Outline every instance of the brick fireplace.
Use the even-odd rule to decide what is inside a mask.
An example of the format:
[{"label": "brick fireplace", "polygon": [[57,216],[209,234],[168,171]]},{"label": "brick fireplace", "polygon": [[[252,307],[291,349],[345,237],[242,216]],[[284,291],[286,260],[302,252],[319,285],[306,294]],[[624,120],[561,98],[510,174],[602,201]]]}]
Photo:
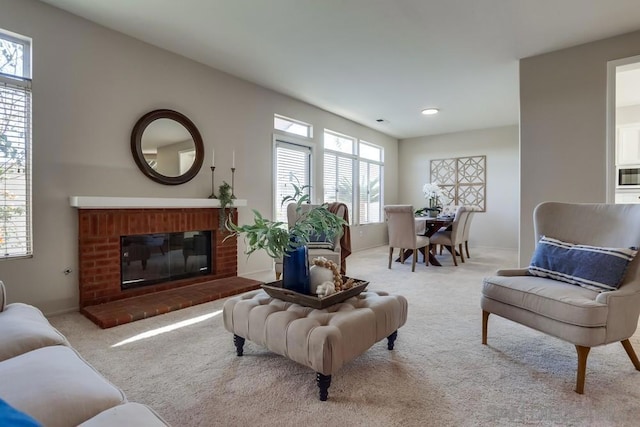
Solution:
[{"label": "brick fireplace", "polygon": [[[78,208],[79,244],[79,299],[80,311],[96,322],[95,311],[104,311],[109,304],[118,304],[118,314],[122,319],[122,308],[129,301],[138,300],[134,305],[140,306],[140,299],[155,294],[164,298],[160,309],[145,309],[143,314],[130,314],[131,321],[195,304],[217,298],[199,294],[195,299],[201,300],[196,302],[186,300],[183,296],[194,292],[194,285],[201,284],[206,288],[218,288],[218,298],[259,286],[257,282],[237,277],[237,239],[233,237],[226,239],[229,233],[219,228],[220,209],[201,205],[215,205],[217,201],[203,199],[85,198],[71,197],[71,205]],[[121,289],[121,270],[122,263],[121,237],[126,236],[195,231],[211,231],[211,273],[194,277],[129,289]],[[178,299],[177,303],[167,303],[168,293]],[[103,321],[99,326],[106,327],[124,323],[121,319],[105,326]],[[238,201],[235,206],[240,206],[247,201]],[[237,221],[237,210],[234,210],[234,221]],[[181,296],[179,290],[184,289]]]},{"label": "brick fireplace", "polygon": [[[130,297],[237,275],[237,242],[235,237],[223,241],[227,233],[219,229],[218,208],[185,208],[181,209],[79,209],[79,287],[80,308]],[[121,236],[190,231],[195,230],[211,230],[211,240],[212,256],[211,275],[148,286],[143,288],[126,290],[121,290],[121,259],[120,240]]]}]

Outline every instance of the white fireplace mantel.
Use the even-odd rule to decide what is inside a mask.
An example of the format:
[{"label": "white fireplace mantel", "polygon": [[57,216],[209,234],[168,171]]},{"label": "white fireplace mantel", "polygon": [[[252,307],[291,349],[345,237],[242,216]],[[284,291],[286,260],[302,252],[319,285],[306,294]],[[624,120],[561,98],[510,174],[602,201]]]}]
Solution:
[{"label": "white fireplace mantel", "polygon": [[[159,208],[220,208],[220,202],[218,199],[198,198],[160,198],[138,197],[112,197],[90,196],[70,196],[70,206],[80,209],[136,209]],[[234,199],[233,207],[242,207],[247,206],[247,200],[239,199]]]}]

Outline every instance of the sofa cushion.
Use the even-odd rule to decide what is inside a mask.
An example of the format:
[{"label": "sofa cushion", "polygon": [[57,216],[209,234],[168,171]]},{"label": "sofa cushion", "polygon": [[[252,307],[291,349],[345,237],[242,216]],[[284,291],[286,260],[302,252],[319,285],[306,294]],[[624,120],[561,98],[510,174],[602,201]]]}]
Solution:
[{"label": "sofa cushion", "polygon": [[15,427],[38,427],[42,425],[28,415],[14,408],[4,401],[5,400],[0,399],[0,426]]},{"label": "sofa cushion", "polygon": [[76,352],[72,348],[64,346],[51,346],[38,349],[0,362],[0,397],[16,408],[27,413],[31,416],[49,427],[61,427],[76,426],[107,409],[125,402],[125,395],[103,377]]},{"label": "sofa cushion", "polygon": [[612,248],[578,245],[543,236],[536,246],[529,268],[531,274],[577,285],[585,288],[603,292],[617,289],[623,280],[628,264],[637,255],[637,250],[626,248]]},{"label": "sofa cushion", "polygon": [[67,339],[49,323],[40,310],[30,305],[19,303],[13,303],[6,306],[5,310],[0,313],[0,361],[46,346],[59,345],[69,345]]},{"label": "sofa cushion", "polygon": [[154,411],[145,405],[133,402],[129,402],[124,404],[113,407],[104,411],[83,423],[78,427],[107,427],[120,426],[153,427],[163,427],[170,426]]},{"label": "sofa cushion", "polygon": [[536,276],[493,276],[484,279],[482,294],[486,297],[513,306],[562,322],[579,326],[590,327],[599,327],[607,325],[608,305],[596,302],[598,292],[570,284]]}]

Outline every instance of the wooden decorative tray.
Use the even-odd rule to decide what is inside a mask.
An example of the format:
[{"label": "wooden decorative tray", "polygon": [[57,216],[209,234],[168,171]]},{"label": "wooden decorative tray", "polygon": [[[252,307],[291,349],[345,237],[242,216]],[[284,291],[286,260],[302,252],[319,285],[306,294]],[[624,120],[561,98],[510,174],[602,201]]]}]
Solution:
[{"label": "wooden decorative tray", "polygon": [[[262,289],[271,297],[309,307],[317,309],[323,309],[332,305],[343,301],[359,294],[367,288],[369,282],[355,279],[355,283],[350,289],[344,290],[321,298],[316,296],[302,294],[282,287],[282,280],[268,283],[261,285]],[[349,277],[343,276],[343,282],[349,281]]]}]

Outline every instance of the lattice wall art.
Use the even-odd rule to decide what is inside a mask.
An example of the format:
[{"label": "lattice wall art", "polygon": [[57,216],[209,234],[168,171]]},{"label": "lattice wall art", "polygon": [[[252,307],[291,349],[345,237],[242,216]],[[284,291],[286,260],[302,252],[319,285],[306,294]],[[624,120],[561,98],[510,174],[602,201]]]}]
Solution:
[{"label": "lattice wall art", "polygon": [[451,204],[455,205],[474,206],[482,212],[486,210],[485,199],[486,201],[486,156],[478,156],[431,160],[430,165],[430,182],[439,184]]}]

